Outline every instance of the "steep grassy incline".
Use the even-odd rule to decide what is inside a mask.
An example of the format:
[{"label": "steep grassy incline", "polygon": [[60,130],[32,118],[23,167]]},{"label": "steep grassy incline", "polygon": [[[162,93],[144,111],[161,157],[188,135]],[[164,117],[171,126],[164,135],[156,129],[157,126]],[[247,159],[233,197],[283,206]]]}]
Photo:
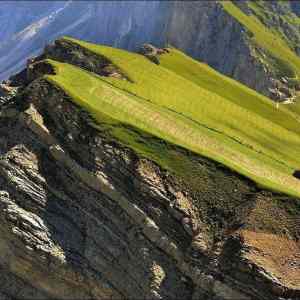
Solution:
[{"label": "steep grassy incline", "polygon": [[[298,121],[286,112],[277,110],[269,100],[231,80],[173,50],[162,58],[162,66],[155,65],[142,56],[124,51],[67,39],[95,53],[106,57],[126,73],[133,82],[112,78],[99,76],[70,65],[51,61],[56,70],[56,75],[47,76],[48,80],[63,88],[76,102],[92,113],[96,120],[106,127],[120,140],[147,156],[152,146],[137,136],[142,132],[148,133],[206,156],[224,164],[264,186],[290,194],[300,196],[300,183],[291,176],[292,171],[300,165],[300,141]],[[159,147],[150,151],[159,163],[164,162]],[[178,162],[169,161],[163,166],[178,171]],[[139,129],[134,136],[128,133],[126,124]]]},{"label": "steep grassy incline", "polygon": [[[295,121],[294,115],[283,105],[278,108],[280,109],[273,109],[276,105],[273,101],[251,89],[228,77],[224,76],[207,65],[208,64],[198,62],[180,51],[173,49],[170,54],[161,57],[161,65],[181,76],[195,83],[199,86],[217,94],[222,97],[247,110],[251,111],[289,130],[300,133],[300,128],[299,123]],[[288,113],[291,117],[287,117]]]},{"label": "steep grassy incline", "polygon": [[[295,84],[299,85],[300,79],[300,58],[292,49],[299,46],[292,40],[287,40],[287,36],[282,33],[282,28],[278,28],[271,25],[269,28],[260,21],[269,22],[273,18],[272,13],[268,7],[269,3],[266,1],[248,1],[247,4],[252,12],[250,15],[245,14],[240,8],[230,1],[221,1],[224,9],[246,28],[250,34],[252,43],[264,49],[268,55],[260,56],[259,59],[271,70],[273,69],[279,78],[284,76],[289,78],[289,83],[292,87]],[[299,120],[300,110],[300,94],[299,91],[296,95],[296,103],[286,105],[286,109],[292,112]],[[281,16],[276,15],[276,18],[281,18],[281,23],[285,22],[296,25],[300,24],[300,18],[296,16],[286,15],[285,14]],[[277,5],[284,6],[288,4],[283,3],[277,3]]]}]

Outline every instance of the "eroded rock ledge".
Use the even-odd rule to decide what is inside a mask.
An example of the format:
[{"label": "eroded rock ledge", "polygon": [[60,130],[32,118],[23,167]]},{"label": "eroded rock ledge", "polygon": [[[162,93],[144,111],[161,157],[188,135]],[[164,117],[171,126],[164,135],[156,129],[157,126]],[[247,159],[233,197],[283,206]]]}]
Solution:
[{"label": "eroded rock ledge", "polygon": [[[179,177],[162,168],[154,162],[141,156],[92,126],[90,117],[72,102],[66,94],[43,79],[35,62],[30,74],[38,74],[29,79],[16,99],[1,109],[0,128],[0,299],[222,299],[300,299],[299,268],[299,235],[300,221],[295,213],[299,200],[260,190],[250,181],[207,159],[171,145],[179,153],[189,157],[198,171],[200,189],[195,190]],[[289,251],[273,251],[274,245],[288,245]]]}]

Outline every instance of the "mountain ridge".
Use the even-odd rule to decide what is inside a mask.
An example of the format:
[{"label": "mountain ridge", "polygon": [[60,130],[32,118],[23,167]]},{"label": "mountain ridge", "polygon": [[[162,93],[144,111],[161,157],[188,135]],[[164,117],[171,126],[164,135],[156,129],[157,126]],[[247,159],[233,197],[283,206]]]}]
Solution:
[{"label": "mountain ridge", "polygon": [[0,9],[0,79],[10,77],[0,83],[0,300],[102,299],[191,300],[300,300],[300,80],[300,1],[47,1],[3,1]]},{"label": "mountain ridge", "polygon": [[[172,117],[176,111],[159,110],[154,102],[155,93],[141,99],[150,81],[152,89],[156,72],[160,71],[165,82],[169,80],[179,85],[180,61],[190,65],[191,70],[196,67],[221,80],[222,76],[204,65],[190,59],[175,49],[170,49],[159,57],[160,64],[156,65],[141,55],[107,47],[88,44],[77,40],[65,38],[47,47],[44,54],[29,63],[22,79],[18,78],[17,92],[1,106],[0,121],[0,175],[1,190],[0,195],[0,248],[0,295],[6,299],[73,299],[140,298],[151,299],[172,298],[222,300],[237,299],[254,300],[299,299],[299,198],[265,189],[217,161],[180,146],[176,140],[172,143],[163,135],[150,131],[164,116],[170,122],[169,135],[179,120]],[[236,83],[237,87],[262,101],[262,96]],[[148,110],[153,117],[144,129],[139,122],[147,122]],[[188,112],[183,109],[181,119],[187,127],[191,126],[184,115]],[[180,81],[191,90],[196,83],[188,84],[189,79]],[[194,76],[194,81],[206,86],[206,81]],[[167,69],[172,59],[173,71]],[[165,124],[160,122],[160,131],[164,130]],[[198,131],[198,135],[201,139],[204,132]],[[267,97],[270,107],[275,105]]]},{"label": "mountain ridge", "polygon": [[[253,43],[251,36],[256,34],[252,29],[241,24],[238,17],[228,11],[221,1],[203,1],[184,3],[151,1],[127,2],[119,6],[112,2],[93,2],[85,3],[68,1],[57,4],[60,8],[51,9],[54,15],[51,22],[48,17],[46,24],[36,31],[28,40],[24,40],[13,37],[0,47],[0,61],[3,67],[0,78],[5,79],[13,73],[21,69],[28,57],[39,53],[46,44],[57,37],[66,34],[92,42],[100,43],[132,50],[136,50],[142,43],[151,42],[160,47],[168,43],[172,44],[195,58],[205,62],[222,73],[229,76],[266,95],[281,101],[296,96],[290,86],[299,86],[299,82],[295,85],[291,79],[287,85],[280,80],[287,75],[278,73],[282,65],[278,60],[279,54],[276,59],[265,60],[266,55],[271,57],[260,44]],[[274,27],[277,40],[287,37],[282,32],[288,28],[289,36],[293,36],[293,45],[297,45],[299,25],[296,21],[300,18],[294,13],[297,8],[297,3],[287,1],[284,9],[281,5],[272,4],[268,5],[263,3],[261,7],[245,2],[246,11],[251,13],[250,18],[263,21],[267,18],[263,14],[281,13],[285,20],[269,22],[265,30],[274,35]],[[37,27],[38,23],[33,23],[25,31]],[[102,22],[102,27],[97,23],[100,18]],[[66,28],[63,32],[59,28]],[[56,24],[61,24],[58,28]],[[239,13],[243,13],[243,9]]]}]

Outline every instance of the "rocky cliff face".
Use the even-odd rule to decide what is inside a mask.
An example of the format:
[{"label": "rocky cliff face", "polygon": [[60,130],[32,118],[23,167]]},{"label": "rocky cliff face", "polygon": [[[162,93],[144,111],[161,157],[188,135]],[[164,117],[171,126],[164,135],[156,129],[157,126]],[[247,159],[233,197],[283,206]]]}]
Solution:
[{"label": "rocky cliff face", "polygon": [[[32,6],[34,14],[24,20],[19,16],[24,9],[20,8],[20,13],[15,14],[14,7],[20,5],[12,2],[0,7],[0,11],[3,15],[1,27],[5,29],[12,19],[16,24],[8,35],[0,32],[3,41],[0,45],[0,79],[5,79],[24,66],[27,58],[41,52],[46,43],[62,35],[68,35],[94,42],[135,50],[142,44],[149,42],[159,46],[164,46],[167,42],[183,50],[193,57],[205,62],[225,74],[234,78],[264,94],[280,100],[291,98],[289,94],[281,92],[274,95],[274,90],[284,84],[272,69],[260,59],[265,55],[263,50],[255,46],[249,39],[249,34],[241,24],[232,16],[225,11],[219,1],[190,1],[186,2],[152,1],[127,1],[121,4],[114,1],[94,2],[67,1],[54,4],[47,4],[47,13],[40,14],[37,0]],[[269,27],[284,32],[287,41],[292,40],[296,53],[299,40],[299,26],[293,21],[299,9],[299,1],[286,1],[286,5],[277,4],[273,1],[270,5],[264,4],[262,11],[267,15],[266,19]],[[246,13],[253,13],[245,2],[236,2]],[[285,16],[283,23],[280,18],[275,16]]]},{"label": "rocky cliff face", "polygon": [[168,33],[168,39],[172,45],[184,51],[194,58],[207,63],[214,68],[219,71],[242,82],[248,86],[264,93],[268,94],[268,89],[271,84],[271,78],[264,66],[256,60],[251,50],[249,39],[245,28],[224,10],[221,4],[216,1],[194,1],[186,3],[184,2],[178,2],[174,5],[173,12]]},{"label": "rocky cliff face", "polygon": [[[90,116],[72,103],[70,97],[44,79],[42,75],[53,71],[37,59],[18,80],[18,91],[6,89],[0,112],[0,290],[0,299],[206,299],[210,300],[241,299],[300,299],[300,276],[298,200],[259,189],[250,181],[214,162],[167,143],[170,150],[188,158],[199,177],[198,187],[194,187],[150,160],[141,157],[131,149],[125,147],[98,126],[96,131]],[[89,71],[100,70],[102,65],[77,46],[76,50],[79,60],[63,53],[64,43],[56,43],[43,56],[82,66],[85,57]]]},{"label": "rocky cliff face", "polygon": [[291,7],[294,13],[298,16],[300,16],[300,2],[298,1],[292,1],[291,3]]},{"label": "rocky cliff face", "polygon": [[[190,2],[176,2],[173,6],[167,34],[168,41],[177,48],[181,49],[193,57],[208,64],[217,70],[272,98],[272,99],[282,101],[295,96],[292,92],[289,84],[285,84],[278,72],[278,67],[265,62],[265,58],[271,55],[252,40],[252,33],[244,26],[232,15],[227,12],[219,1],[192,1]],[[251,15],[256,17],[268,28],[277,32],[286,42],[292,50],[298,53],[298,45],[300,41],[299,28],[299,24],[289,1],[287,1],[283,4],[276,1],[262,1],[259,7],[259,11],[252,8],[249,1],[236,1],[235,5],[241,9],[246,15]],[[294,0],[294,9],[299,6]]]}]

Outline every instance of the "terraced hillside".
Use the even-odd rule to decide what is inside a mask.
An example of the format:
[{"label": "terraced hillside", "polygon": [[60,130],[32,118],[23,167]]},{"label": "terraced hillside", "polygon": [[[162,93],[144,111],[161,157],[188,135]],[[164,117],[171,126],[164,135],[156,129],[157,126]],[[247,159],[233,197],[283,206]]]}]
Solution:
[{"label": "terraced hillside", "polygon": [[[94,45],[64,38],[63,43],[74,43],[110,61],[125,73],[130,80],[102,77],[83,71],[75,66],[52,61],[47,61],[54,67],[56,75],[47,76],[48,80],[56,84],[72,96],[75,102],[90,111],[97,121],[101,122],[103,114],[121,124],[126,124],[213,159],[228,166],[265,187],[293,195],[300,195],[300,182],[291,175],[300,164],[300,137],[299,121],[285,109],[279,109],[268,99],[201,64],[172,49],[171,53],[163,55],[161,65],[157,66],[140,55],[113,48]],[[120,139],[125,133],[120,125],[117,131]],[[131,145],[131,140],[125,135],[123,142]],[[156,155],[160,157],[159,151]]]},{"label": "terraced hillside", "polygon": [[299,55],[299,44],[300,38],[299,29],[300,24],[299,13],[297,13],[297,9],[299,10],[300,5],[300,1],[250,1],[239,6],[246,14],[250,14],[258,19],[264,26],[264,27],[269,29],[275,36],[280,37],[284,45],[289,47],[294,53]]}]

